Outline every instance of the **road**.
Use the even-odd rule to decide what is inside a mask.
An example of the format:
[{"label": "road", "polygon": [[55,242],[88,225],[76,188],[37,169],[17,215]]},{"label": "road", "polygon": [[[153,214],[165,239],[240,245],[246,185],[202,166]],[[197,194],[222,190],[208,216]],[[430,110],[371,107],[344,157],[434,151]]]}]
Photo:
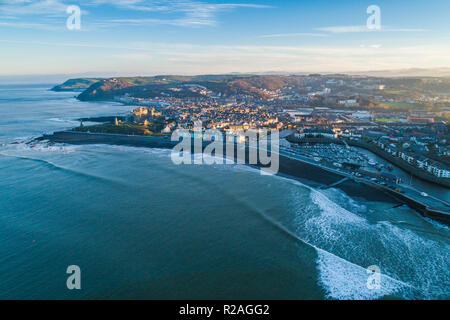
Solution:
[{"label": "road", "polygon": [[450,204],[445,201],[429,195],[428,196],[424,196],[422,191],[416,189],[408,185],[402,184],[397,185],[398,190],[399,188],[403,192],[398,192],[394,190],[374,182],[370,180],[352,175],[351,173],[336,169],[313,160],[298,154],[285,147],[280,147],[279,153],[290,158],[295,159],[306,162],[319,167],[323,169],[346,177],[358,182],[364,183],[375,187],[379,189],[383,189],[391,193],[395,193],[401,196],[406,196],[412,200],[422,204],[431,209],[439,211],[445,214],[450,214]]}]

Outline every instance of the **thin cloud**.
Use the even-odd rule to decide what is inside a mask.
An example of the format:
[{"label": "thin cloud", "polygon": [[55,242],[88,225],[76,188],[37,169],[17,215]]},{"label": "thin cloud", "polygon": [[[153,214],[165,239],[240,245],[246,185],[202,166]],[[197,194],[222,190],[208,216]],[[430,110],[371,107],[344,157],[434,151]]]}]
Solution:
[{"label": "thin cloud", "polygon": [[[111,17],[108,19],[98,21],[92,24],[99,26],[109,26],[119,24],[143,25],[152,24],[162,24],[178,26],[212,26],[218,24],[218,15],[223,12],[244,8],[262,9],[271,8],[271,6],[259,4],[235,3],[222,4],[193,0],[167,0],[163,1],[125,0],[89,0],[89,1],[78,2],[82,9],[92,7],[109,6],[120,8],[121,10],[136,11],[158,14],[164,14],[166,17],[155,16],[137,19],[115,19]],[[69,4],[74,4],[69,1],[55,0],[3,0],[0,9],[0,14],[16,18],[31,15],[35,15],[38,20],[44,17],[59,17],[67,15],[66,9]],[[27,24],[17,24],[18,27],[23,27]],[[89,12],[83,10],[83,15]]]},{"label": "thin cloud", "polygon": [[[367,66],[379,70],[414,67],[439,67],[450,64],[449,45],[431,46],[394,46],[377,48],[376,44],[363,47],[345,46],[314,47],[296,46],[283,46],[197,45],[182,43],[155,43],[151,42],[107,43],[76,43],[9,41],[0,42],[27,44],[34,55],[34,60],[28,62],[21,60],[12,61],[2,69],[0,73],[9,74],[24,72],[36,73],[72,72],[76,66],[78,73],[96,70],[115,70],[120,73],[138,72],[143,73],[209,73],[214,72],[225,73],[237,71],[244,72],[262,72],[276,70],[290,72],[315,69],[316,72],[335,72],[367,70]],[[47,54],[34,54],[43,52],[35,46],[39,45],[43,46],[68,47],[67,52],[73,52],[69,47],[79,47],[77,54],[82,64],[68,64],[63,55],[51,58],[52,64],[47,63],[49,58]],[[29,50],[22,48],[25,52]]]},{"label": "thin cloud", "polygon": [[378,49],[382,47],[382,45],[381,44],[377,44],[367,45],[367,46],[363,44],[359,46],[361,47],[359,48],[371,48]]},{"label": "thin cloud", "polygon": [[283,34],[272,34],[262,35],[258,37],[261,38],[275,38],[294,37],[326,37],[330,36],[328,34],[320,33],[285,33]]},{"label": "thin cloud", "polygon": [[344,33],[350,33],[373,32],[425,32],[430,30],[422,29],[401,28],[383,27],[379,30],[375,30],[367,28],[367,26],[362,25],[358,25],[356,26],[336,26],[317,28],[314,30],[325,32],[333,33],[337,34]]},{"label": "thin cloud", "polygon": [[256,4],[243,4],[239,3],[227,4],[217,4],[198,1],[153,1],[149,3],[137,0],[116,0],[112,2],[101,0],[95,1],[100,4],[107,3],[122,7],[131,10],[155,12],[161,12],[169,14],[177,14],[181,16],[167,19],[154,18],[142,19],[113,19],[105,22],[108,23],[122,23],[135,25],[158,24],[163,24],[179,26],[212,26],[217,24],[217,17],[219,13],[226,11],[234,10],[240,8],[245,8],[262,9],[271,8],[271,6]]},{"label": "thin cloud", "polygon": [[126,0],[94,0],[89,2],[92,5],[110,5],[131,10],[142,11],[178,12],[188,12],[197,11],[201,14],[210,11],[240,8],[272,8],[272,6],[259,4],[237,3],[222,4],[218,3],[211,3],[203,1],[189,0],[166,0],[162,1]]},{"label": "thin cloud", "polygon": [[64,27],[60,27],[49,24],[39,23],[33,23],[19,22],[13,21],[15,22],[0,22],[0,26],[4,27],[23,28],[30,29],[28,28],[34,29],[47,30],[51,31],[64,30],[66,29]]},{"label": "thin cloud", "polygon": [[0,9],[0,13],[10,16],[18,17],[20,16],[31,15],[60,16],[66,14],[66,9],[68,5],[59,0],[3,0]]}]

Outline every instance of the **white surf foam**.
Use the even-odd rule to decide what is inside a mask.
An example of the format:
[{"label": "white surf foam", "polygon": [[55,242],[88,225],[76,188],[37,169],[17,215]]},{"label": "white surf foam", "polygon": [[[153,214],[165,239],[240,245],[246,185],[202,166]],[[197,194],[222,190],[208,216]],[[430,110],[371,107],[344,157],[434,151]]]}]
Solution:
[{"label": "white surf foam", "polygon": [[68,119],[58,118],[51,118],[46,120],[49,120],[47,121],[61,122],[71,124],[79,124],[79,121],[72,120]]},{"label": "white surf foam", "polygon": [[78,145],[74,147],[79,150],[98,152],[108,152],[108,151],[124,153],[130,153],[154,155],[170,156],[171,150],[163,148],[148,148],[128,146],[117,145],[101,144],[91,144],[87,145]]},{"label": "white surf foam", "polygon": [[3,146],[2,151],[3,152],[9,155],[23,155],[31,153],[57,153],[66,154],[76,152],[76,147],[68,145],[51,145],[45,142],[40,142],[38,143],[31,143],[29,144],[25,143],[11,144],[7,144]]},{"label": "white surf foam", "polygon": [[378,299],[390,295],[394,295],[406,297],[411,290],[408,286],[383,274],[380,274],[380,288],[370,289],[367,284],[368,276],[366,269],[354,265],[343,259],[329,253],[323,250],[317,250],[318,255],[317,264],[317,268],[319,272],[319,282],[326,291],[327,298],[331,299],[346,300],[369,300]]},{"label": "white surf foam", "polygon": [[[426,238],[423,234],[404,228],[396,226],[384,220],[377,223],[370,223],[362,216],[361,212],[355,213],[343,208],[318,191],[311,191],[310,196],[312,201],[310,204],[300,203],[296,218],[297,234],[308,242],[324,251],[318,250],[317,268],[320,274],[320,282],[331,299],[375,299],[387,294],[397,293],[400,288],[398,284],[405,283],[415,289],[416,295],[420,292],[425,298],[441,298],[446,296],[446,291],[450,284],[450,250],[447,238],[432,239]],[[386,286],[378,293],[367,289],[366,284],[367,276],[365,268],[371,265],[378,265],[384,275],[392,280],[386,282]],[[412,298],[410,289],[407,294],[402,288],[401,293],[404,298]],[[331,253],[333,257],[327,256],[325,252]],[[360,270],[353,267],[361,266]]]}]

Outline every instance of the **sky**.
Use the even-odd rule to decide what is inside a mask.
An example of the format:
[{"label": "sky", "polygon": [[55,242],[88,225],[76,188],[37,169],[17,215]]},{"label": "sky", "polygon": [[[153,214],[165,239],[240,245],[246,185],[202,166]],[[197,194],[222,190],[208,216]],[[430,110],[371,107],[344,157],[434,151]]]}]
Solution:
[{"label": "sky", "polygon": [[[446,0],[339,0],[277,0],[225,0],[221,1],[201,0],[83,0],[0,0],[0,76],[85,74],[93,76],[98,75],[212,74],[238,72],[348,72],[418,68],[435,68],[450,67],[450,1]],[[373,4],[380,8],[380,24],[378,29],[368,29],[367,21],[371,15],[366,11]],[[69,6],[79,6],[81,19],[69,19],[73,12],[66,12]],[[80,20],[80,29],[73,27]]]}]

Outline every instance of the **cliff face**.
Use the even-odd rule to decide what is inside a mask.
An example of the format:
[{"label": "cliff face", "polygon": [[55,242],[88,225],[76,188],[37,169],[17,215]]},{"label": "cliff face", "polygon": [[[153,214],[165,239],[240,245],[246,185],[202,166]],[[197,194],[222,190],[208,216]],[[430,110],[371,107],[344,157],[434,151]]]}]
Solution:
[{"label": "cliff face", "polygon": [[82,93],[77,98],[82,101],[105,100],[109,100],[114,98],[115,96],[119,96],[125,93],[124,89],[131,87],[135,85],[124,80],[120,79],[112,78],[114,79],[110,79],[102,80],[93,84]]}]

